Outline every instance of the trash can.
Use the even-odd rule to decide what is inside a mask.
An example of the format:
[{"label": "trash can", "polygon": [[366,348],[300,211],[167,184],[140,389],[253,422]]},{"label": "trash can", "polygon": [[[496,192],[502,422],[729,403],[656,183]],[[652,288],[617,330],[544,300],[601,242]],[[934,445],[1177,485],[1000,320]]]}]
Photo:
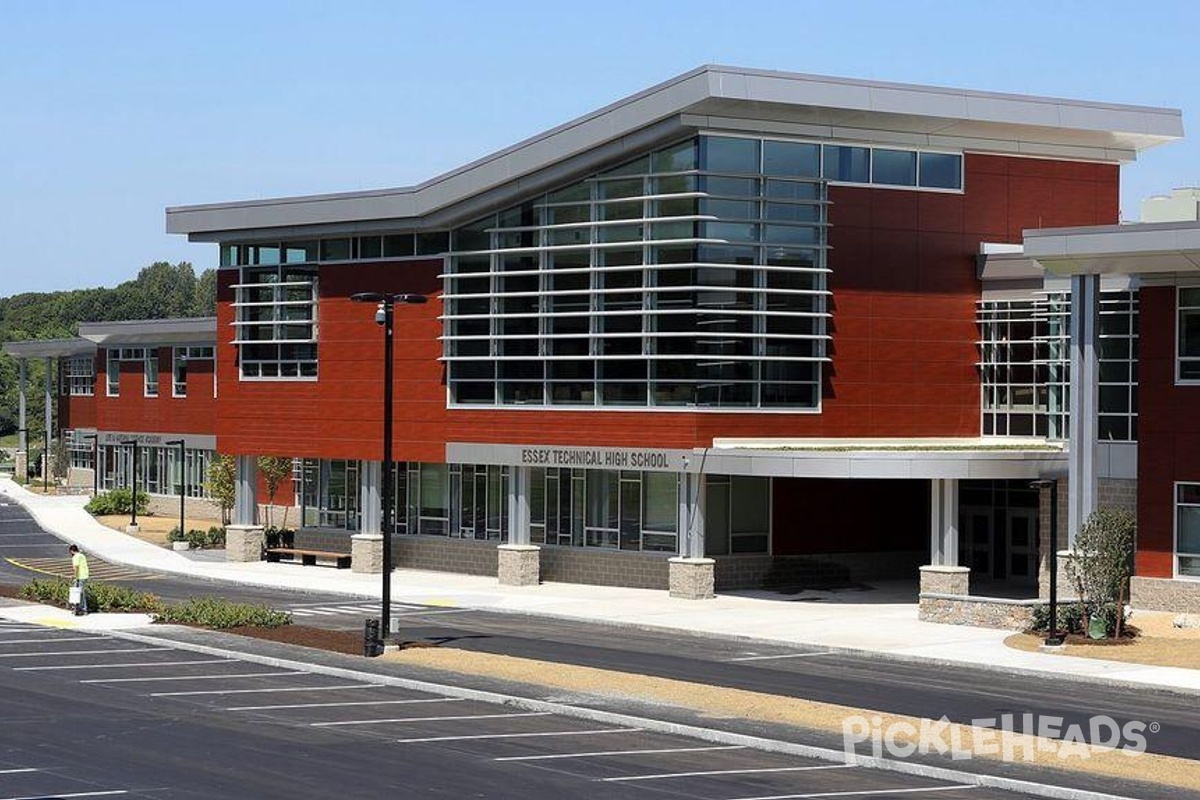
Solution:
[{"label": "trash can", "polygon": [[382,655],[384,651],[384,647],[383,642],[380,636],[380,620],[377,618],[367,618],[364,624],[364,642],[363,644],[365,657],[377,657]]}]

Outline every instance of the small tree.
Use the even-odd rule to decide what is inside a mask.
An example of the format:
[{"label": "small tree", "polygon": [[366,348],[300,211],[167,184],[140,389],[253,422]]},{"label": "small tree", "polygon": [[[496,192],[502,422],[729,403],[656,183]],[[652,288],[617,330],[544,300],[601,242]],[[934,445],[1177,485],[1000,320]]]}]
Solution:
[{"label": "small tree", "polygon": [[[293,463],[290,458],[267,456],[257,458],[257,467],[263,478],[267,491],[268,501],[266,517],[268,526],[273,526],[273,510],[278,490],[283,483],[291,478],[293,471]],[[285,506],[282,527],[286,527],[287,515],[287,509]]]},{"label": "small tree", "polygon": [[1111,636],[1117,620],[1124,612],[1118,605],[1127,582],[1132,573],[1135,544],[1136,521],[1126,510],[1102,506],[1092,513],[1076,537],[1072,557],[1067,563],[1067,573],[1085,607],[1088,619],[1104,615],[1110,610],[1114,611],[1108,627]]},{"label": "small tree", "polygon": [[234,506],[236,498],[236,471],[234,459],[230,456],[223,454],[218,454],[209,464],[205,486],[209,494],[220,506],[223,524],[230,524],[230,511]]}]

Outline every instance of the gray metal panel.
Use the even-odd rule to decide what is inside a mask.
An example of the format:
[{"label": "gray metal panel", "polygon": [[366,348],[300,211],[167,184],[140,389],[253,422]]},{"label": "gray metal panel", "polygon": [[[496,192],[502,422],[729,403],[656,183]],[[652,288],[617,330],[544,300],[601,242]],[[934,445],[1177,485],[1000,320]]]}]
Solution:
[{"label": "gray metal panel", "polygon": [[1138,446],[1136,442],[1102,442],[1097,444],[1097,477],[1102,478],[1137,479],[1138,451]]},{"label": "gray metal panel", "polygon": [[96,346],[93,342],[80,338],[70,339],[44,339],[3,342],[3,353],[22,359],[31,358],[60,357],[67,357],[94,354],[96,350]]},{"label": "gray metal panel", "polygon": [[388,190],[167,208],[167,232],[197,234],[423,216],[525,174],[536,171],[684,111],[703,113],[724,109],[732,116],[788,117],[796,122],[974,137],[1002,143],[1016,141],[1030,145],[1072,145],[1134,152],[1182,136],[1181,114],[1176,110],[979,92],[717,66],[703,66],[422,184]]},{"label": "gray metal panel", "polygon": [[215,317],[88,323],[81,323],[79,327],[80,336],[92,344],[93,350],[96,345],[187,344],[215,344],[217,336],[217,321]]}]

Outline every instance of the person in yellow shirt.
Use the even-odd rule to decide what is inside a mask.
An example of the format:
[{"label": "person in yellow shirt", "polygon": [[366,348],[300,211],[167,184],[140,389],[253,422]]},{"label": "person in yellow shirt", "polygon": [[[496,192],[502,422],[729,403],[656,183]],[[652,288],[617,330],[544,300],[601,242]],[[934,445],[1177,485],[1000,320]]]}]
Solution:
[{"label": "person in yellow shirt", "polygon": [[86,587],[90,574],[87,558],[73,543],[69,548],[71,556],[74,584],[80,588],[80,601],[75,608],[74,613],[79,616],[88,614]]}]

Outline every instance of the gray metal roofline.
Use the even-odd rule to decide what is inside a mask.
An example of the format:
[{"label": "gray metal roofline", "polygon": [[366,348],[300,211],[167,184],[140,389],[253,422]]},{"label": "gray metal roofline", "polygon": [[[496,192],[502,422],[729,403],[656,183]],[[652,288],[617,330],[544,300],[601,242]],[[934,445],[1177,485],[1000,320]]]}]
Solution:
[{"label": "gray metal roofline", "polygon": [[1162,223],[1094,226],[1025,231],[1024,252],[1050,272],[1061,275],[1090,274],[1140,275],[1177,273],[1194,274],[1200,270],[1200,222],[1170,222]]},{"label": "gray metal roofline", "polygon": [[864,119],[880,121],[901,116],[908,122],[926,120],[935,129],[951,128],[962,122],[967,137],[986,132],[1001,141],[1005,136],[1051,147],[1109,148],[1115,151],[1136,151],[1183,135],[1179,110],[1062,100],[705,65],[418,185],[389,189],[173,207],[167,208],[167,232],[191,234],[376,220],[419,218],[493,188],[531,174],[690,109],[702,110],[705,105],[772,106],[806,111],[828,109],[840,125],[858,125]]},{"label": "gray metal roofline", "polygon": [[80,336],[96,344],[136,344],[159,343],[165,344],[186,343],[215,343],[217,336],[217,317],[197,318],[181,318],[154,320],[133,320],[109,322],[82,323],[78,326]]},{"label": "gray metal roofline", "polygon": [[97,347],[94,343],[81,338],[65,338],[61,339],[42,339],[11,341],[3,343],[2,351],[6,354],[19,358],[63,357],[94,354]]}]

